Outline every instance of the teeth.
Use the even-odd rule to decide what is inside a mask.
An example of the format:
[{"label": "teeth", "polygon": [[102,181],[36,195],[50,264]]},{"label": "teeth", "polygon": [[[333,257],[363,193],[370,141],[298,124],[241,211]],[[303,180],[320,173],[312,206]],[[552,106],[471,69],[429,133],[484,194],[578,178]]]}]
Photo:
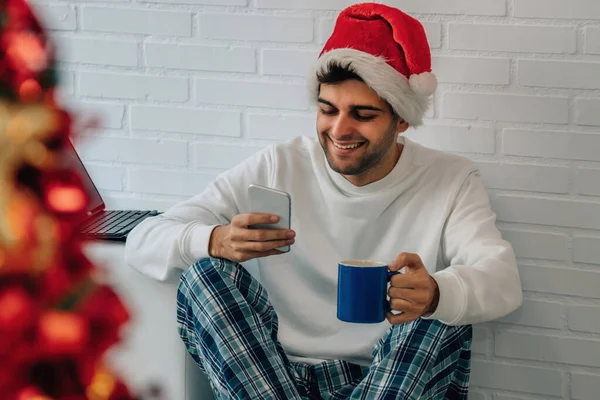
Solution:
[{"label": "teeth", "polygon": [[362,143],[357,143],[350,145],[346,145],[346,146],[338,144],[334,142],[334,145],[339,148],[342,149],[351,149],[359,147],[361,144]]}]

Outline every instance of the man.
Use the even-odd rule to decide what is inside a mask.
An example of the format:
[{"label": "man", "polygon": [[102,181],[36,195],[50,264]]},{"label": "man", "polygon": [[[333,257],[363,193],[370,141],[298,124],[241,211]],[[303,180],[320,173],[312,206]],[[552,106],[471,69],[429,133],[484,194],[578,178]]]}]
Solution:
[{"label": "man", "polygon": [[[322,52],[310,80],[314,98],[318,103],[317,140],[303,137],[265,149],[222,175],[197,196],[138,226],[128,239],[127,256],[130,264],[157,279],[167,279],[175,269],[183,269],[178,292],[178,330],[190,354],[208,375],[217,398],[280,399],[319,398],[467,398],[470,361],[471,324],[501,317],[515,310],[523,301],[513,248],[500,237],[479,172],[466,159],[425,148],[397,134],[420,125],[436,86],[425,33],[419,22],[395,8],[369,3],[352,6],[341,12],[333,33]],[[404,273],[393,277],[388,293],[393,311],[382,324],[348,324],[336,319],[337,263],[343,259],[367,259],[390,262],[390,270],[404,269]],[[248,214],[247,187],[253,183],[289,192],[292,198],[292,230],[250,230],[251,225],[276,222],[273,216]],[[260,270],[260,284],[239,263],[256,259]],[[290,244],[292,251],[281,255],[275,248]]]}]

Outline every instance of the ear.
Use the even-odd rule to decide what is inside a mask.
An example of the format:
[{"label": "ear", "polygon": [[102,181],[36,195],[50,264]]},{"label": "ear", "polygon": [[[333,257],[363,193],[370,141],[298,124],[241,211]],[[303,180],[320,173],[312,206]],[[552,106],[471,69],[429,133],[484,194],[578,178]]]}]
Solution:
[{"label": "ear", "polygon": [[408,122],[406,122],[403,118],[399,117],[398,117],[397,125],[397,129],[396,129],[398,133],[403,133],[408,130],[409,126]]}]

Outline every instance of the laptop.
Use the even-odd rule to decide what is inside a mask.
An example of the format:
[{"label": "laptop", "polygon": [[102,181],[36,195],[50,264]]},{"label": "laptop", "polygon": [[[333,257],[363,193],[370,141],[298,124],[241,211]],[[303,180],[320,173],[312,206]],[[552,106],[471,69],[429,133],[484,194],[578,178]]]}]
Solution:
[{"label": "laptop", "polygon": [[158,215],[160,213],[155,210],[106,210],[105,203],[74,147],[68,139],[65,148],[64,160],[68,163],[70,167],[78,173],[82,180],[89,197],[88,207],[86,211],[87,216],[83,220],[80,227],[80,232],[88,239],[98,240],[125,241],[129,232],[146,218]]}]

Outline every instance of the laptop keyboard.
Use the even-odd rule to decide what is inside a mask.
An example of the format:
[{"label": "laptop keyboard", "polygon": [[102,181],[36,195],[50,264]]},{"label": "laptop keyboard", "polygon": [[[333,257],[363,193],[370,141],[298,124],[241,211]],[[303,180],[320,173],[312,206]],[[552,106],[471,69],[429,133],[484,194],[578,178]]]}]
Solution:
[{"label": "laptop keyboard", "polygon": [[139,220],[144,218],[150,214],[150,211],[138,211],[130,210],[126,211],[112,210],[105,210],[92,218],[91,220],[86,222],[81,228],[81,232],[85,235],[96,235],[105,236],[122,235],[128,232],[136,225]]}]

